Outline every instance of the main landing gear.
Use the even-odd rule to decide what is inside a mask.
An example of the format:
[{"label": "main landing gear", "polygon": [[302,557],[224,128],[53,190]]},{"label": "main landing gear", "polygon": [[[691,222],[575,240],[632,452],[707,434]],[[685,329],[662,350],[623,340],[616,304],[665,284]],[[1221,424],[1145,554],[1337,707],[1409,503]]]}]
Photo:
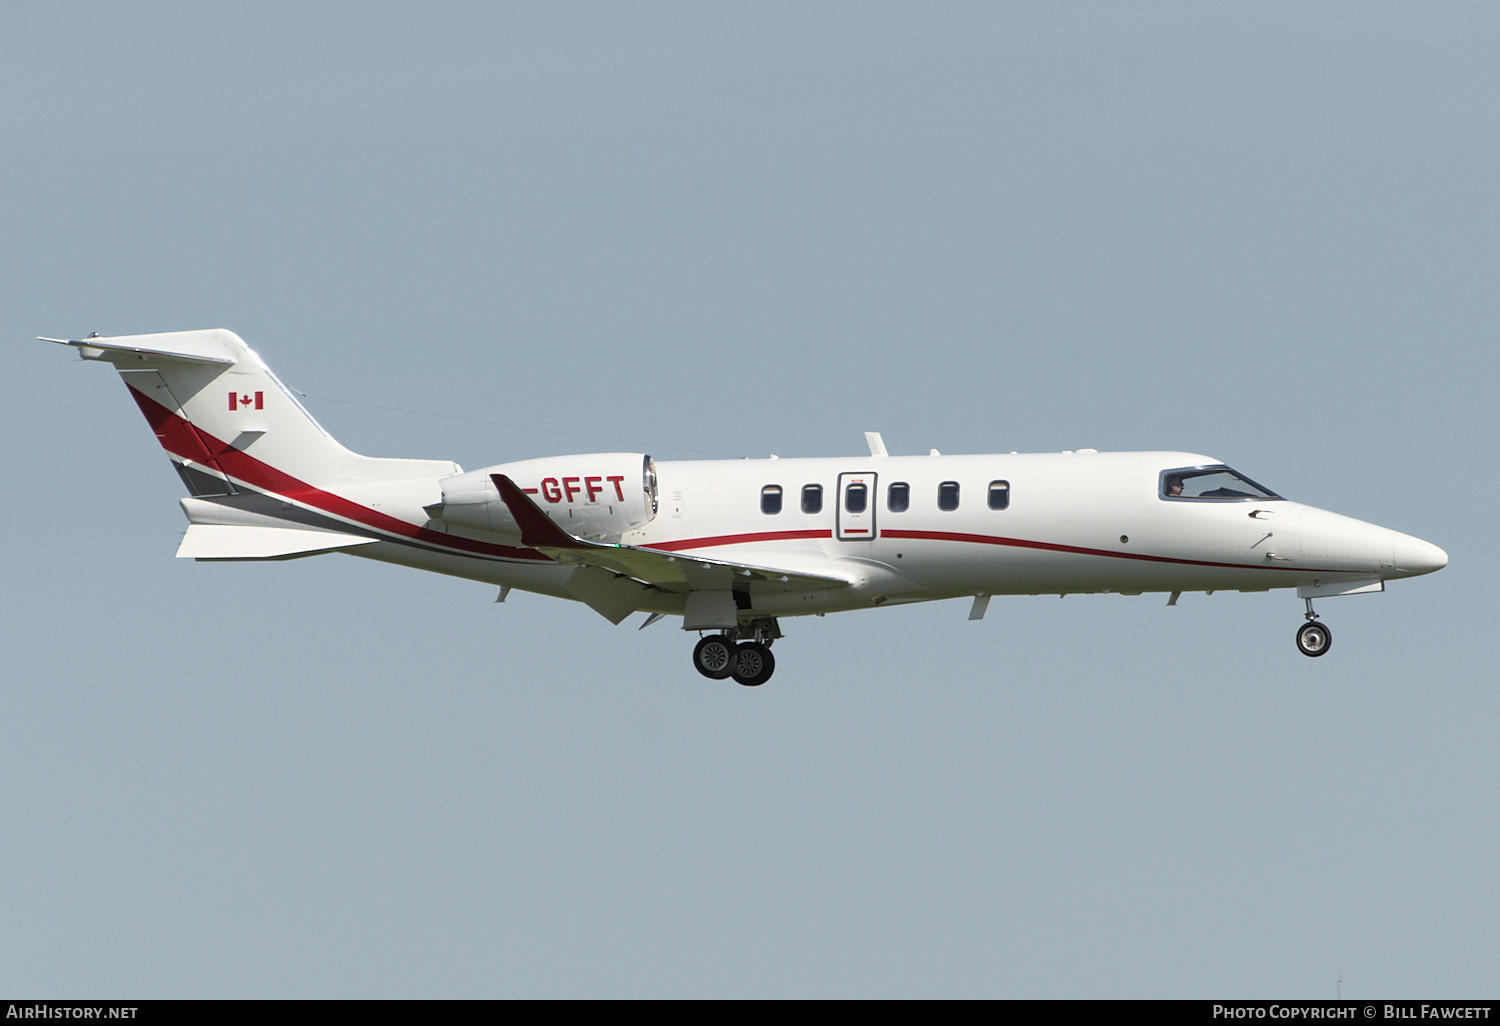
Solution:
[{"label": "main landing gear", "polygon": [[775,660],[770,650],[771,643],[781,635],[774,618],[766,618],[741,625],[734,630],[702,637],[694,648],[693,663],[698,672],[711,679],[722,680],[731,677],[743,686],[756,687],[768,681],[775,670]]},{"label": "main landing gear", "polygon": [[1296,631],[1296,644],[1301,653],[1310,657],[1324,656],[1331,646],[1332,633],[1330,629],[1319,621],[1310,598],[1305,600],[1306,604],[1305,623]]}]

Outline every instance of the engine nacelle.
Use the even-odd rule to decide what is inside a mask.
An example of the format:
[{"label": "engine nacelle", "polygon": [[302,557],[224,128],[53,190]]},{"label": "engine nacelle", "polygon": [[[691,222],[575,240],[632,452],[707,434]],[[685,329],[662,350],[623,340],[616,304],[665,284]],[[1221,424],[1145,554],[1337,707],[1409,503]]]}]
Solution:
[{"label": "engine nacelle", "polygon": [[625,531],[645,525],[656,512],[656,471],[650,455],[630,453],[601,453],[546,458],[496,465],[441,479],[442,502],[425,508],[430,516],[446,524],[517,538],[521,532],[489,475],[502,473],[526,493],[559,527],[571,534],[593,541],[618,541]]}]

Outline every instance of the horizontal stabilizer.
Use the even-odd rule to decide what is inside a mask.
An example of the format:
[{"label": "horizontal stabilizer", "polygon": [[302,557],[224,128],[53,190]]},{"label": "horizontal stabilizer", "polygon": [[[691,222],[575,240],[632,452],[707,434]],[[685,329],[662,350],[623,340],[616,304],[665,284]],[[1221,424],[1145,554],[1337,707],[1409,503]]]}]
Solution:
[{"label": "horizontal stabilizer", "polygon": [[200,560],[256,560],[293,558],[371,543],[378,539],[335,532],[303,529],[201,524],[191,524],[176,554],[180,558],[192,558]]},{"label": "horizontal stabilizer", "polygon": [[[236,361],[216,347],[197,338],[185,339],[182,348],[173,349],[126,345],[114,339],[66,340],[36,336],[41,340],[78,348],[82,359],[103,360],[134,355],[144,360],[159,359],[189,363],[232,366]],[[202,336],[202,332],[175,333],[182,336]]]}]

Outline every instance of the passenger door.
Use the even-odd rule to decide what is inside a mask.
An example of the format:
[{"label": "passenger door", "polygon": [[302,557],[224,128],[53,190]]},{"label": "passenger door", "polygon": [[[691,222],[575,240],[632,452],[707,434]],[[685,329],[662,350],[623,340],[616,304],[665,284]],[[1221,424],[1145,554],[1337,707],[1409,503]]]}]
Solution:
[{"label": "passenger door", "polygon": [[836,536],[838,540],[853,541],[870,541],[876,537],[875,509],[876,483],[877,475],[873,473],[842,473],[838,479],[838,506],[836,512]]}]

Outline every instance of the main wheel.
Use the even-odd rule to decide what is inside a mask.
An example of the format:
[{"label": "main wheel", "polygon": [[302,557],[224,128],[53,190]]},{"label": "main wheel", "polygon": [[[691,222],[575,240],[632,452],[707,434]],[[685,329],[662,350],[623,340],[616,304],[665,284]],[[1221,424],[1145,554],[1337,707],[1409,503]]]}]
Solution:
[{"label": "main wheel", "polygon": [[768,646],[753,642],[739,644],[737,651],[737,659],[733,673],[735,680],[742,685],[753,687],[763,684],[772,676],[775,666],[775,661]]},{"label": "main wheel", "polygon": [[1324,655],[1331,646],[1331,632],[1327,626],[1317,621],[1309,621],[1299,628],[1296,634],[1296,644],[1301,653],[1310,657],[1316,657]]},{"label": "main wheel", "polygon": [[736,670],[738,656],[735,644],[726,635],[709,635],[702,638],[695,647],[693,654],[693,662],[696,669],[703,675],[711,679],[720,680],[730,677]]}]

